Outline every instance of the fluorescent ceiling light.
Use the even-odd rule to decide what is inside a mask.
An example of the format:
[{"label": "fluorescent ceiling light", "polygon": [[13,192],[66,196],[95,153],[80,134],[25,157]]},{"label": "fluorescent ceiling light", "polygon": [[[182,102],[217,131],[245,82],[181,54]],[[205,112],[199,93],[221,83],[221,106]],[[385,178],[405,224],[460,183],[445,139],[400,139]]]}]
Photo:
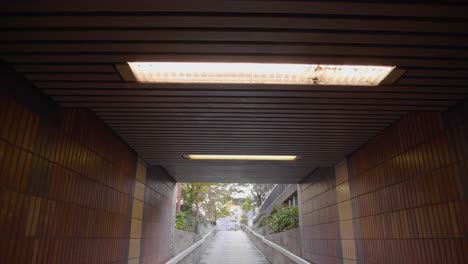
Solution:
[{"label": "fluorescent ceiling light", "polygon": [[298,156],[276,155],[203,155],[192,154],[188,155],[184,155],[184,159],[185,158],[193,160],[259,160],[280,161],[288,161],[297,160]]},{"label": "fluorescent ceiling light", "polygon": [[376,86],[396,67],[392,66],[371,66],[347,65],[292,64],[248,63],[209,63],[187,62],[128,62],[130,67],[138,82],[151,83],[220,83],[243,84],[284,84],[307,85],[340,85],[363,86]]}]

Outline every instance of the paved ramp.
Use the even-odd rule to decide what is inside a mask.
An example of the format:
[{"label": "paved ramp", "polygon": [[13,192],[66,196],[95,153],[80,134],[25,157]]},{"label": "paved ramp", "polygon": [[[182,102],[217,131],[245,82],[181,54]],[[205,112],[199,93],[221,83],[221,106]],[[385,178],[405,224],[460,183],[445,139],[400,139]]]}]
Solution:
[{"label": "paved ramp", "polygon": [[227,264],[267,264],[269,263],[265,257],[255,246],[245,233],[241,231],[219,231],[216,236],[203,255],[200,264],[220,264],[218,263]]}]

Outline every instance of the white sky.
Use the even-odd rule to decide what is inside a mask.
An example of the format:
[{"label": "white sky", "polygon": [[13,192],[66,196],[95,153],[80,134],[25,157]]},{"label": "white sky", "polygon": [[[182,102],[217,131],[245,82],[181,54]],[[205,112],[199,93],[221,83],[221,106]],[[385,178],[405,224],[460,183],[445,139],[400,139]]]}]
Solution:
[{"label": "white sky", "polygon": [[245,198],[250,195],[250,188],[243,186],[241,187],[239,187],[239,188],[241,192],[237,193],[233,193],[232,196],[232,198],[237,199],[241,198]]}]

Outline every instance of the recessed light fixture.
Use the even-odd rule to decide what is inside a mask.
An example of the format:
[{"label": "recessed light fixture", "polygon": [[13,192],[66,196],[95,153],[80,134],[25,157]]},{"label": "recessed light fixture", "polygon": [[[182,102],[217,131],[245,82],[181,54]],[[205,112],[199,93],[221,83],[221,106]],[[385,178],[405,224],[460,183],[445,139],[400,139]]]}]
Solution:
[{"label": "recessed light fixture", "polygon": [[217,83],[240,84],[280,84],[303,85],[339,85],[362,86],[375,86],[380,84],[395,67],[391,66],[338,65],[306,64],[283,64],[261,63],[217,63],[195,62],[129,62],[128,64],[133,74],[138,82],[150,83]]},{"label": "recessed light fixture", "polygon": [[254,160],[277,161],[291,161],[296,160],[300,158],[299,156],[281,155],[204,155],[194,154],[190,154],[188,155],[183,155],[184,158],[194,160]]}]

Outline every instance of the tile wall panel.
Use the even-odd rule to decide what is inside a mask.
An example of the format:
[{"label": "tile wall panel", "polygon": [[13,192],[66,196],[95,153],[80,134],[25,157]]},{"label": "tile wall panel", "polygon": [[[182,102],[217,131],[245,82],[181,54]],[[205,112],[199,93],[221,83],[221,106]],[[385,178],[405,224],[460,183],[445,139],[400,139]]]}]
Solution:
[{"label": "tile wall panel", "polygon": [[0,65],[0,73],[4,82],[0,90],[0,263],[147,263],[156,264],[163,263],[172,257],[172,234],[175,206],[173,202],[174,180],[160,167],[149,168],[145,162],[137,159],[137,154],[91,111],[83,109],[60,108],[53,102],[19,76]]},{"label": "tile wall panel", "polygon": [[153,166],[148,166],[144,161],[139,160],[137,164],[134,189],[132,200],[130,239],[128,249],[128,263],[151,264],[155,264],[166,263],[172,256],[172,240],[174,224],[174,213],[175,209],[174,198],[174,192],[175,182],[161,167]]},{"label": "tile wall panel", "polygon": [[142,232],[142,240],[141,245],[143,253],[141,263],[145,264],[162,263],[166,263],[172,256],[172,246],[175,206],[175,182],[162,167],[157,166],[153,166],[148,169],[145,183],[144,202],[144,208]]},{"label": "tile wall panel", "polygon": [[[301,192],[302,237],[305,258],[316,263],[468,263],[468,113],[466,105],[462,105],[445,113],[426,112],[422,113],[410,113],[357,150],[348,157],[349,178],[347,180],[335,179],[334,170],[321,168],[308,177],[300,186]],[[342,215],[349,215],[351,209],[352,218],[348,226],[343,225]],[[343,199],[341,194],[344,183],[349,190],[348,199]],[[353,255],[345,250],[355,251],[355,261],[345,257]]]},{"label": "tile wall panel", "polygon": [[32,111],[13,97],[0,96],[0,191],[1,195],[0,224],[1,242],[0,263],[117,263],[124,260],[124,246],[128,231],[126,227],[128,203],[136,162],[135,153],[116,136],[92,113],[86,110],[66,109],[62,111],[60,120],[52,120],[42,114]]},{"label": "tile wall panel", "polygon": [[467,160],[458,159],[453,153],[454,149],[466,149],[466,134],[456,133],[468,125],[467,121],[450,124],[446,121],[454,115],[466,116],[466,112],[456,111],[452,113],[413,113],[406,116],[396,124],[386,130],[374,140],[365,145],[350,156],[350,189],[354,208],[353,213],[355,223],[359,230],[356,234],[356,240],[359,245],[358,260],[369,263],[468,263],[468,242],[467,237],[468,209],[466,201],[462,195],[463,186],[459,178],[467,178],[466,172],[457,175],[457,168]]},{"label": "tile wall panel", "polygon": [[298,194],[300,195],[301,233],[303,248],[303,258],[314,263],[340,263],[342,253],[341,252],[339,209],[336,200],[336,180],[334,167],[328,168],[320,168],[316,170],[298,186]]}]

